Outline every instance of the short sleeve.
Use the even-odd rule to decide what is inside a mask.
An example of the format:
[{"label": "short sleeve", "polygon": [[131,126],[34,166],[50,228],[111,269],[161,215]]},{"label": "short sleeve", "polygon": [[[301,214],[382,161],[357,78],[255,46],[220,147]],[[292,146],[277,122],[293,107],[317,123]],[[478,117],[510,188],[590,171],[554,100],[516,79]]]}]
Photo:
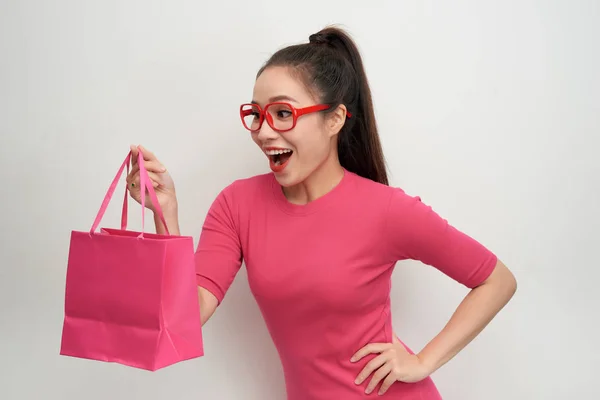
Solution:
[{"label": "short sleeve", "polygon": [[217,299],[221,303],[241,266],[242,262],[242,253],[240,241],[235,221],[235,210],[231,193],[231,185],[218,195],[210,207],[204,222],[195,254],[195,264],[197,279],[197,285],[202,287],[214,294]]},{"label": "short sleeve", "polygon": [[476,287],[488,278],[497,263],[497,257],[483,245],[471,237],[452,226],[429,206],[423,203],[419,197],[410,196],[400,189],[393,189],[386,217],[386,233],[388,237],[388,253],[394,261],[406,259],[413,259],[434,267],[451,278],[470,288]]}]

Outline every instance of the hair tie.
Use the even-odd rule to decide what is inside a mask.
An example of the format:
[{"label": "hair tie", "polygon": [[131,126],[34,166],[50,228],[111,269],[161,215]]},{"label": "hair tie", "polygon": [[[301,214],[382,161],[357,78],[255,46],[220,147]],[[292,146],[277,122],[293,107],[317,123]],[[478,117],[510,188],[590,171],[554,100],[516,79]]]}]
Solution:
[{"label": "hair tie", "polygon": [[326,36],[321,33],[314,33],[316,34],[311,34],[309,37],[309,42],[313,44],[329,44],[329,41]]}]

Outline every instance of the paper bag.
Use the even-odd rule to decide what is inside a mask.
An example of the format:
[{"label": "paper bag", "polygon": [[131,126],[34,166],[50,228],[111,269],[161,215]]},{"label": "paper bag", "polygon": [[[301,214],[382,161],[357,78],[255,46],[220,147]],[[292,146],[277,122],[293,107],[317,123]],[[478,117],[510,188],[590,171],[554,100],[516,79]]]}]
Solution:
[{"label": "paper bag", "polygon": [[[203,342],[194,264],[193,237],[181,236],[163,235],[144,233],[145,196],[142,194],[142,232],[127,231],[127,189],[125,195],[120,229],[103,228],[100,232],[96,232],[125,167],[129,170],[131,151],[121,166],[108,191],[90,231],[73,231],[71,235],[66,279],[64,319],[60,355],[114,363],[152,371],[186,360],[203,356]],[[155,209],[166,229],[165,220],[154,190],[144,166],[140,150],[139,158],[141,194],[146,188]]]}]

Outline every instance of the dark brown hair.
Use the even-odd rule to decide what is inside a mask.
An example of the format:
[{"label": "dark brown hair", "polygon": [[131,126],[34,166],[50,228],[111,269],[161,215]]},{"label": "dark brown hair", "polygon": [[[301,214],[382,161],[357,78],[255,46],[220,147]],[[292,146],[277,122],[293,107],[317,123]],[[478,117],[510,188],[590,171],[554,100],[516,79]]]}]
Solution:
[{"label": "dark brown hair", "polygon": [[344,104],[351,115],[339,133],[337,145],[340,162],[344,168],[361,176],[383,184],[388,185],[385,161],[376,123],[369,84],[365,73],[361,56],[357,47],[349,35],[338,27],[329,27],[309,36],[309,43],[289,46],[277,51],[258,72],[258,76],[269,66],[284,66],[291,67],[312,91],[321,103],[331,106],[326,112],[335,110],[340,104]]}]

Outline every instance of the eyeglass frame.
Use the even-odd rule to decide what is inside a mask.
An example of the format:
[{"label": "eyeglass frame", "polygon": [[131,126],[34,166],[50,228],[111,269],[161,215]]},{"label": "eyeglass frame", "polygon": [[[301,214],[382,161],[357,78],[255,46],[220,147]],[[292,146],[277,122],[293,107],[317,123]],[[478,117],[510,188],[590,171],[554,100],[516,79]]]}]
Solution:
[{"label": "eyeglass frame", "polygon": [[[243,126],[248,130],[252,132],[258,132],[262,127],[266,115],[267,115],[266,119],[269,126],[275,131],[279,133],[287,132],[295,128],[298,118],[304,115],[329,109],[332,106],[324,104],[318,104],[301,108],[297,108],[288,102],[279,102],[281,101],[265,104],[264,109],[255,103],[245,103],[240,106],[240,116]],[[274,123],[270,114],[267,113],[268,108],[274,105],[283,105],[289,107],[290,111],[292,112],[293,122],[291,127],[287,129],[278,129],[274,127]],[[244,117],[254,112],[253,108],[257,108],[260,116],[259,124],[257,129],[252,129],[245,124]],[[351,113],[347,111],[347,117],[351,118]],[[251,106],[252,108],[245,110],[243,109],[247,106]]]}]

